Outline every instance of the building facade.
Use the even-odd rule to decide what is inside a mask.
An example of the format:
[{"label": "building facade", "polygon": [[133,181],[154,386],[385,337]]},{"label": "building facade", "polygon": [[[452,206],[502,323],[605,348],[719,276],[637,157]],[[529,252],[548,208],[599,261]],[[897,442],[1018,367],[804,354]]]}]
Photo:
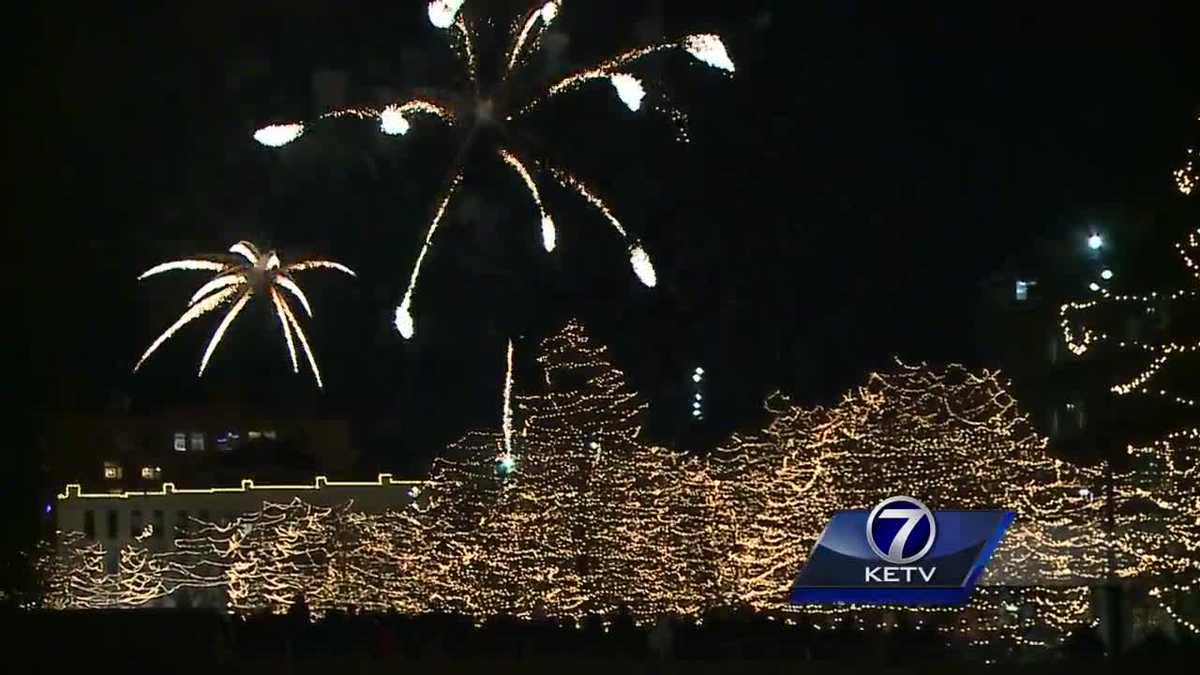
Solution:
[{"label": "building facade", "polygon": [[[119,574],[122,550],[132,545],[155,554],[175,550],[178,540],[205,524],[228,525],[242,516],[259,512],[268,504],[287,504],[297,500],[317,507],[342,507],[347,505],[356,510],[372,513],[410,509],[421,497],[426,482],[394,480],[390,474],[381,474],[373,481],[330,481],[321,475],[308,483],[286,484],[259,484],[249,478],[227,487],[181,488],[168,481],[155,490],[107,492],[87,492],[78,484],[69,484],[57,497],[57,527],[61,533],[81,533],[86,544],[99,544],[103,547],[105,574]],[[188,604],[224,607],[225,599],[221,592],[209,593],[191,593]],[[174,606],[178,601],[173,595],[154,600],[151,606]]]}]

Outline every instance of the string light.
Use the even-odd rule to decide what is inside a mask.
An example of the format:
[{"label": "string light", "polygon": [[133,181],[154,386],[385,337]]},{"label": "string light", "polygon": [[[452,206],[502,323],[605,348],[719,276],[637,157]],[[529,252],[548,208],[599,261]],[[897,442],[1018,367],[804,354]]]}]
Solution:
[{"label": "string light", "polygon": [[[1186,152],[1187,155],[1182,166],[1173,172],[1173,175],[1178,191],[1184,195],[1190,195],[1196,187],[1197,183],[1200,178],[1197,171],[1196,159],[1197,155],[1196,148],[1188,148]],[[1200,113],[1197,113],[1196,121],[1200,122]]]},{"label": "string light", "polygon": [[153,267],[139,276],[139,280],[170,271],[215,271],[218,275],[200,287],[189,300],[189,307],[182,316],[154,341],[133,368],[136,373],[150,356],[184,326],[227,303],[233,303],[211,338],[201,359],[198,374],[202,376],[212,356],[229,327],[255,294],[263,289],[268,294],[280,320],[294,371],[299,372],[293,336],[299,339],[309,363],[318,387],[323,386],[317,364],[304,332],[280,289],[295,297],[311,318],[312,308],[305,294],[291,275],[304,270],[327,268],[355,276],[354,272],[342,264],[324,260],[302,260],[284,266],[276,252],[260,253],[258,248],[249,242],[241,241],[229,248],[230,260],[191,259],[167,262]]},{"label": "string light", "polygon": [[[562,0],[550,0],[528,10],[512,24],[502,72],[494,85],[480,82],[478,70],[477,35],[467,15],[465,0],[434,0],[426,5],[429,20],[434,27],[445,30],[466,71],[472,89],[466,91],[438,90],[432,96],[393,103],[378,110],[370,108],[337,109],[317,116],[316,123],[345,119],[378,120],[381,133],[402,137],[412,132],[412,116],[420,113],[461,129],[462,146],[414,268],[408,289],[395,311],[395,327],[406,340],[415,336],[413,305],[421,264],[434,242],[433,235],[451,203],[464,174],[466,158],[478,156],[470,151],[478,138],[496,138],[498,134],[477,134],[481,127],[501,127],[504,131],[540,104],[594,80],[607,79],[630,111],[642,110],[648,94],[642,79],[627,71],[647,56],[678,49],[711,68],[733,74],[736,69],[719,35],[697,34],[623,52],[591,68],[574,73],[555,83],[543,83],[530,99],[510,95],[514,80],[540,44],[542,36],[564,9]],[[552,171],[558,181],[593,205],[614,228],[629,249],[632,271],[645,286],[654,287],[658,281],[648,252],[628,234],[604,201],[566,170],[544,167],[541,161],[520,159],[531,154],[530,149],[499,148],[494,155],[515,171],[538,210],[543,246],[550,253],[557,247],[557,231],[553,217],[542,198],[538,183],[545,171]],[[274,124],[256,131],[253,138],[265,145],[280,148],[312,130],[303,123]],[[665,95],[660,95],[647,106],[666,114],[677,127],[677,140],[687,141],[686,116],[669,103]],[[504,133],[508,144],[529,134]]]},{"label": "string light", "polygon": [[[1044,648],[1096,624],[1089,587],[1116,578],[1149,582],[1161,603],[1187,593],[1174,577],[1196,573],[1200,556],[1200,429],[1181,430],[1148,447],[1128,449],[1138,469],[1113,473],[1111,494],[1091,491],[1106,480],[1106,466],[1078,466],[1053,457],[997,372],[900,364],[848,393],[831,409],[772,404],[770,422],[759,432],[736,434],[706,459],[640,441],[647,406],[581,325],[573,323],[542,342],[537,359],[545,381],[513,392],[513,368],[507,368],[501,431],[469,433],[436,461],[428,481],[407,491],[414,501],[382,513],[362,513],[351,506],[320,507],[297,498],[287,503],[270,502],[225,524],[200,523],[168,551],[151,552],[132,542],[116,574],[103,574],[104,547],[64,533],[49,594],[60,607],[126,607],[146,604],[185,587],[223,591],[233,613],[285,612],[302,596],[316,618],[331,610],[457,612],[480,619],[501,614],[574,620],[627,607],[639,624],[669,615],[698,618],[710,608],[744,606],[788,623],[821,629],[882,630],[906,623],[977,646]],[[920,495],[933,508],[1010,508],[1019,514],[967,608],[905,608],[881,606],[791,607],[788,587],[833,512],[866,508],[899,490]],[[82,495],[75,485],[60,498],[116,499],[166,497],[181,492]],[[1111,497],[1114,527],[1103,527]]]},{"label": "string light", "polygon": [[[1068,303],[1060,306],[1060,325],[1064,342],[1071,353],[1079,357],[1097,344],[1111,342],[1109,333],[1092,327],[1085,319],[1103,309],[1129,305],[1139,306],[1148,314],[1153,314],[1160,304],[1195,300],[1200,290],[1194,289],[1182,289],[1162,293],[1155,291],[1145,294],[1116,294],[1093,283],[1093,289],[1099,292],[1099,300]],[[1136,375],[1111,387],[1111,392],[1119,396],[1142,395],[1164,398],[1182,406],[1193,407],[1197,405],[1196,398],[1175,394],[1162,387],[1150,387],[1150,383],[1170,364],[1185,356],[1195,354],[1200,348],[1200,341],[1185,343],[1173,341],[1153,342],[1131,339],[1117,342],[1116,349],[1126,352],[1142,352],[1150,358]],[[1196,252],[1200,247],[1200,229],[1188,233],[1186,240],[1175,244],[1176,250],[1194,280],[1200,282],[1200,267],[1196,260]]]}]

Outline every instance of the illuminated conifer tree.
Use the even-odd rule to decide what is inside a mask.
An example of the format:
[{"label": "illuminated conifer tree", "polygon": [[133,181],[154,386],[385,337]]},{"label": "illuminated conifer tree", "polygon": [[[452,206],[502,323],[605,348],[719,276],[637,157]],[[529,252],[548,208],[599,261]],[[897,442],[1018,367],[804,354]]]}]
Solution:
[{"label": "illuminated conifer tree", "polygon": [[[1087,591],[1081,586],[1101,574],[1104,555],[1096,553],[1098,508],[1079,491],[1092,486],[1097,473],[1053,459],[994,372],[974,373],[957,366],[941,369],[902,366],[896,372],[877,374],[831,409],[806,409],[775,401],[774,418],[763,433],[736,436],[713,457],[714,475],[720,479],[720,511],[726,516],[717,528],[718,545],[725,551],[720,575],[724,600],[769,612],[789,612],[788,589],[820,532],[836,510],[866,509],[894,494],[915,494],[933,508],[1010,508],[1019,513],[990,569],[986,583],[1018,587],[1061,587],[1037,591],[996,592],[981,588],[974,599],[971,621],[943,612],[942,625],[955,630],[970,628],[986,640],[1001,635],[1023,639],[1028,629],[1005,622],[1003,607],[1014,602],[1038,608],[1031,625],[1050,626],[1058,637],[1088,620]],[[853,619],[861,629],[865,615],[845,608],[805,608],[801,614]],[[912,612],[933,624],[927,612]]]}]

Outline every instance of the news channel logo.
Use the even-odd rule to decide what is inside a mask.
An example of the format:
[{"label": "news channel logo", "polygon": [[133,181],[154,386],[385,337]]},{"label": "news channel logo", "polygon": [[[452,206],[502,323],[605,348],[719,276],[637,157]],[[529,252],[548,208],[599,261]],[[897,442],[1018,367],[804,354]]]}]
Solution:
[{"label": "news channel logo", "polygon": [[933,511],[918,499],[907,496],[892,496],[880,502],[869,511],[846,511],[835,514],[820,536],[792,588],[791,599],[792,604],[885,604],[919,606],[965,604],[1015,515],[1011,510],[957,510]]}]

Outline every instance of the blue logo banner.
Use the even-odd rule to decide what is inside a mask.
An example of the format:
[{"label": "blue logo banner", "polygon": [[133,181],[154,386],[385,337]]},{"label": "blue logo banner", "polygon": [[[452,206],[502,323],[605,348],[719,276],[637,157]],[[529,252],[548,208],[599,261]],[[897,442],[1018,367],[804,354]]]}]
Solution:
[{"label": "blue logo banner", "polygon": [[791,590],[792,604],[883,604],[916,606],[965,604],[1007,529],[1016,517],[1012,511],[932,511],[911,497],[892,497],[882,502],[871,511],[849,511],[836,513],[820,537]]}]

